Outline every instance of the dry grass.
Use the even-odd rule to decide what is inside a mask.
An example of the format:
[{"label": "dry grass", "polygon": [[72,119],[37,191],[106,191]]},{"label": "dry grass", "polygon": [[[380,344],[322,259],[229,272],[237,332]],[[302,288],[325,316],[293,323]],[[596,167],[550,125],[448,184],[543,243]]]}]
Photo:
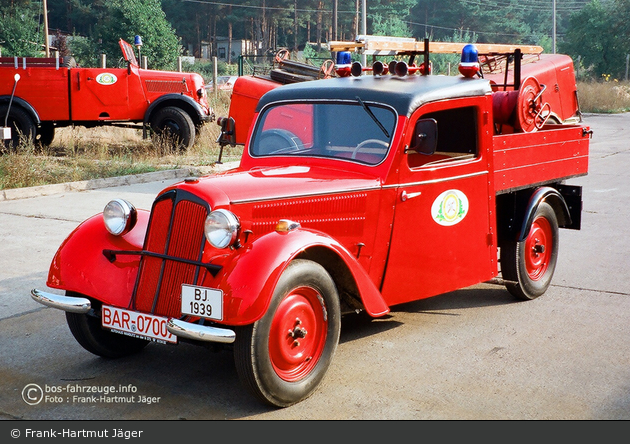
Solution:
[{"label": "dry grass", "polygon": [[[175,169],[192,166],[211,166],[218,158],[220,148],[216,142],[220,128],[213,122],[203,127],[193,148],[185,152],[178,152],[167,144],[154,145],[150,139],[143,139],[141,130],[113,127],[108,126],[93,128],[73,127],[61,128],[57,130],[52,144],[46,148],[37,147],[32,143],[22,143],[15,152],[0,155],[0,189],[17,188],[127,175],[169,169]],[[222,94],[216,101],[211,97],[211,104],[217,116],[226,116],[229,103],[228,94]],[[224,149],[222,158],[223,162],[239,160],[243,147],[228,147]]]},{"label": "dry grass", "polygon": [[578,95],[581,111],[587,113],[617,113],[630,111],[630,84],[627,82],[621,82],[611,81],[609,82],[582,82],[578,84]]}]

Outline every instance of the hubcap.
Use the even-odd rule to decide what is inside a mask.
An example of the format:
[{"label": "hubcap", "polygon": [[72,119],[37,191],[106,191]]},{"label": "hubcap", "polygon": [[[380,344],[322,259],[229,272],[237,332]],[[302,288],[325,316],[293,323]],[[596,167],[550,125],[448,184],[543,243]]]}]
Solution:
[{"label": "hubcap", "polygon": [[327,332],[327,321],[325,317],[325,308],[319,294],[315,289],[308,287],[300,287],[291,291],[281,302],[275,314],[270,331],[269,344],[270,359],[274,369],[278,376],[284,380],[291,382],[299,380],[308,374],[316,365],[325,347]]},{"label": "hubcap", "polygon": [[553,233],[549,222],[546,218],[540,217],[533,222],[529,235],[525,242],[525,262],[527,273],[532,280],[538,280],[542,278],[547,270],[552,252]]}]

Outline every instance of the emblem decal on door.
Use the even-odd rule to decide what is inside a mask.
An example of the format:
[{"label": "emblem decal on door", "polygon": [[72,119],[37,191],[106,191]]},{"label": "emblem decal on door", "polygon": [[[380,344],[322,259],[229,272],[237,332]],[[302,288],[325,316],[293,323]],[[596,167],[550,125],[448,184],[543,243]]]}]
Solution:
[{"label": "emblem decal on door", "polygon": [[458,190],[452,189],[441,193],[434,201],[431,208],[431,214],[433,219],[439,224],[445,226],[451,226],[460,222],[467,214],[469,207],[469,203],[465,194]]},{"label": "emblem decal on door", "polygon": [[100,73],[96,78],[96,82],[102,85],[111,85],[116,83],[117,82],[117,78],[114,74],[110,73]]}]

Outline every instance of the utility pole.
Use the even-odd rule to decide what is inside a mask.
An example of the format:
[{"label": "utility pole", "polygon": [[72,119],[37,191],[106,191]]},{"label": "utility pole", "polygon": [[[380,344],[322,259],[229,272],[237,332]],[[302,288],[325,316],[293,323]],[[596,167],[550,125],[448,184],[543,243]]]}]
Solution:
[{"label": "utility pole", "polygon": [[333,9],[332,13],[333,17],[332,16],[333,21],[332,32],[332,40],[335,41],[337,40],[337,28],[338,4],[338,0],[333,0]]},{"label": "utility pole", "polygon": [[[368,0],[362,0],[362,35],[367,35],[366,10],[366,1]],[[367,57],[365,53],[362,53],[361,58],[361,62],[362,66],[367,66]]]},{"label": "utility pole", "polygon": [[557,0],[553,0],[553,11],[552,15],[553,25],[552,46],[552,51],[554,55],[556,52],[556,4]]},{"label": "utility pole", "polygon": [[45,50],[45,55],[46,57],[50,57],[50,50],[48,38],[48,34],[49,32],[48,27],[47,6],[47,0],[43,0],[43,10],[44,18]]}]

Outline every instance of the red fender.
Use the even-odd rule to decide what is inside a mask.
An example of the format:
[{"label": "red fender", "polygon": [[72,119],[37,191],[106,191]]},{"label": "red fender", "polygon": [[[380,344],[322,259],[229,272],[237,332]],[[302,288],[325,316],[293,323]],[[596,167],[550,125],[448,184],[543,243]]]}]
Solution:
[{"label": "red fender", "polygon": [[131,299],[139,265],[140,256],[119,256],[115,262],[110,262],[103,254],[103,249],[124,250],[142,250],[149,216],[149,211],[138,210],[138,219],[135,227],[128,233],[122,236],[114,236],[106,230],[101,214],[96,215],[81,223],[63,242],[53,258],[48,275],[47,286],[79,293],[94,298],[107,304],[123,307],[128,306]]},{"label": "red fender", "polygon": [[224,291],[224,322],[233,325],[245,325],[256,321],[265,314],[278,280],[290,261],[303,252],[314,247],[323,247],[332,251],[343,260],[349,269],[356,283],[362,301],[367,313],[374,317],[381,316],[389,312],[389,308],[378,290],[365,271],[351,254],[335,240],[321,233],[305,228],[286,233],[271,232],[246,245],[236,254],[217,277],[221,280],[218,286]]}]

